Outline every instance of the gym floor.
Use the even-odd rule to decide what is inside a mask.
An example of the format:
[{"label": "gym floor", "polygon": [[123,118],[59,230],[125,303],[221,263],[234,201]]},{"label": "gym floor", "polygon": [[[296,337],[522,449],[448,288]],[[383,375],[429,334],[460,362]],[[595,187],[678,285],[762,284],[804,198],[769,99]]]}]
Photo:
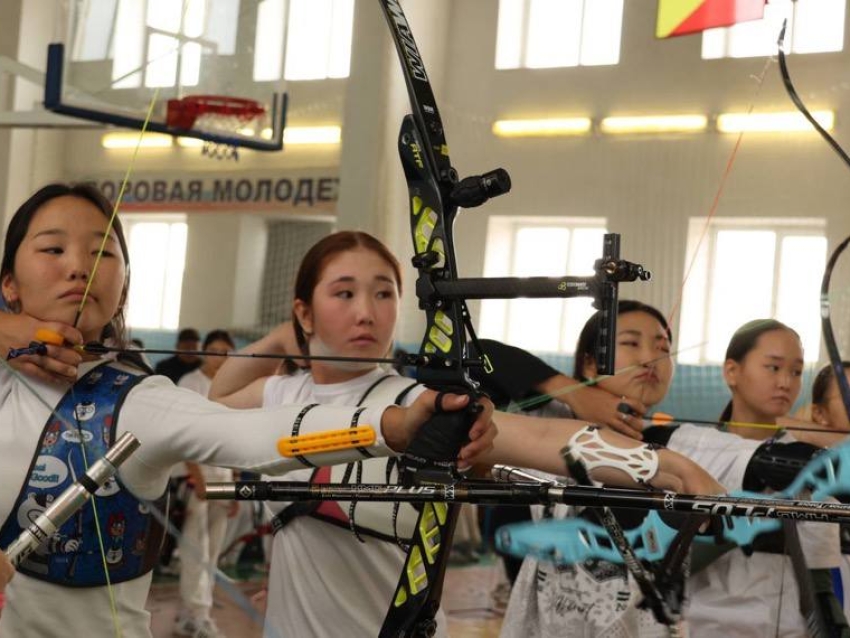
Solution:
[{"label": "gym floor", "polygon": [[[503,578],[501,566],[490,557],[486,557],[478,563],[468,566],[450,567],[447,571],[444,587],[443,604],[449,619],[448,627],[451,638],[496,638],[500,632],[502,614],[493,609],[490,594]],[[148,600],[148,608],[152,615],[152,628],[154,638],[172,637],[172,630],[179,607],[179,594],[176,580],[157,578]],[[222,633],[230,638],[261,638],[262,632],[260,625],[246,621],[246,614],[219,586],[215,592],[215,605],[213,617]],[[250,597],[262,588],[262,579],[250,578],[234,584],[245,596]]]}]

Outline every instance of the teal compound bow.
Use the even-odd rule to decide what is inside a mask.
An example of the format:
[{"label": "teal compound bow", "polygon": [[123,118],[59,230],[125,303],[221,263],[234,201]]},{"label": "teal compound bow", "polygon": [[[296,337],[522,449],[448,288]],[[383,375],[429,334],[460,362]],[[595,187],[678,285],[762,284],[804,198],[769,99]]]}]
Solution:
[{"label": "teal compound bow", "polygon": [[[613,550],[608,534],[600,526],[578,519],[566,521],[550,521],[535,525],[516,525],[500,530],[497,542],[503,551],[519,556],[529,555],[558,563],[574,563],[596,558],[617,562],[622,560],[620,553]],[[820,455],[806,466],[791,485],[774,497],[795,498],[798,494],[811,493],[813,499],[848,496],[850,491],[850,442]],[[849,236],[835,248],[826,265],[821,284],[821,308],[822,330],[831,368],[836,381],[846,414],[850,417],[850,388],[831,322],[829,291],[832,273],[840,256],[850,243]],[[636,546],[639,557],[643,560],[657,560],[665,555],[676,534],[654,511],[649,513],[642,525],[626,532],[627,539]],[[795,106],[836,153],[845,165],[850,167],[850,156],[813,116],[800,98],[790,76],[783,47],[787,20],[778,37],[778,60],[784,87]],[[758,534],[777,530],[780,526],[774,520],[723,518],[722,528],[716,535],[717,539],[747,547]],[[809,614],[810,629],[820,636],[823,632],[823,625],[815,610]],[[754,498],[760,495],[736,491],[732,496]],[[807,518],[791,511],[787,515],[788,519]],[[811,520],[817,520],[823,516],[816,511],[811,513]],[[695,540],[705,542],[712,538],[696,535]],[[830,508],[824,503],[823,512]]]},{"label": "teal compound bow", "polygon": [[[760,534],[779,530],[779,520],[804,520],[850,524],[850,506],[821,500],[850,494],[850,441],[835,447],[824,451],[811,460],[784,491],[772,494],[735,491],[728,496],[694,497],[670,493],[662,493],[667,502],[655,509],[667,511],[686,511],[721,517],[721,529],[708,535],[696,535],[697,542],[714,542],[718,539],[746,547]],[[596,559],[623,562],[602,526],[580,519],[565,519],[510,525],[500,529],[496,543],[501,550],[517,556],[528,556],[556,563],[571,564]],[[626,532],[627,539],[634,545],[639,560],[656,561],[665,555],[677,532],[655,512],[650,512],[641,525]],[[796,500],[796,494],[811,493],[811,500]],[[526,475],[524,479],[545,483]]]}]

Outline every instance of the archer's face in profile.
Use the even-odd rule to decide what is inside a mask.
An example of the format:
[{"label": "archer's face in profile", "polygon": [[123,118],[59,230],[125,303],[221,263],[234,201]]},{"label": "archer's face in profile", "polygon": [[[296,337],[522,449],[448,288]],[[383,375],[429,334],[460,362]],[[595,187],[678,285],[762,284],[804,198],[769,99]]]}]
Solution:
[{"label": "archer's face in profile", "polygon": [[[616,375],[602,381],[597,385],[613,394],[639,400],[649,406],[655,405],[661,402],[668,392],[673,376],[673,363],[670,354],[671,345],[666,330],[656,317],[641,311],[621,313],[617,319],[617,330],[615,364]],[[589,378],[594,378],[596,374],[595,362],[589,362],[584,374]]]},{"label": "archer's face in profile", "polygon": [[[89,200],[73,196],[61,196],[46,202],[34,215],[14,257],[14,270],[3,277],[2,286],[4,298],[18,304],[23,312],[43,321],[59,321],[72,325],[88,284],[92,281],[78,327],[86,340],[96,340],[118,310],[126,278],[126,265],[114,230],[107,232],[108,220],[102,211]],[[94,265],[105,235],[106,240],[101,259],[93,279]]]}]

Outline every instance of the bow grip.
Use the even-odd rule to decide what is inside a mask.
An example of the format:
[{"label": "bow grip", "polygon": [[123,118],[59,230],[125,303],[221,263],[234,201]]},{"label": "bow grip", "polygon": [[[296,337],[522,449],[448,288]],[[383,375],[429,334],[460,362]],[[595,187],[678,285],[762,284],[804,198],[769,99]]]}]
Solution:
[{"label": "bow grip", "polygon": [[[449,387],[440,389],[437,399],[437,411],[419,430],[403,456],[402,465],[405,470],[403,474],[405,483],[418,483],[429,479],[431,470],[445,478],[447,470],[453,477],[457,457],[462,447],[469,442],[469,430],[483,407],[476,400],[480,394],[466,387]],[[464,408],[452,411],[443,411],[441,405],[443,396],[448,393],[470,395],[470,401]],[[444,482],[431,476],[432,481]]]},{"label": "bow grip", "polygon": [[812,492],[811,500],[821,500],[829,496],[838,496],[847,495],[850,484],[850,442],[846,441],[834,447],[826,449],[812,458],[795,479],[782,493],[793,499],[797,494],[808,490]]}]

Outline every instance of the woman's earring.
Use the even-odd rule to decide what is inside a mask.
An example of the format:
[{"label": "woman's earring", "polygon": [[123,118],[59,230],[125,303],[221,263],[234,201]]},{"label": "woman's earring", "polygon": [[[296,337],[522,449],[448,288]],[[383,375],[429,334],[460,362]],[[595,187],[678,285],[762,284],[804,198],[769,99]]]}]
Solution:
[{"label": "woman's earring", "polygon": [[14,313],[20,312],[20,306],[17,299],[8,299],[4,296],[3,300],[7,308]]}]

